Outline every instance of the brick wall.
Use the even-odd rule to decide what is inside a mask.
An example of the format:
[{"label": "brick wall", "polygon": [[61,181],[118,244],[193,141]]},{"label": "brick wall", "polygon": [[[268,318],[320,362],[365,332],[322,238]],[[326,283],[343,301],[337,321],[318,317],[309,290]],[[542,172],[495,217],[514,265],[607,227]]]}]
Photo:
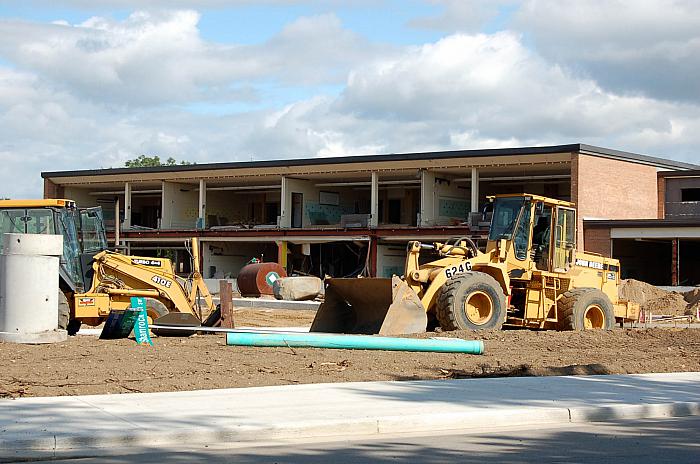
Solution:
[{"label": "brick wall", "polygon": [[64,190],[62,186],[55,184],[48,179],[44,179],[44,199],[57,199],[64,198]]},{"label": "brick wall", "polygon": [[590,252],[597,253],[607,257],[611,257],[611,245],[610,228],[606,227],[586,227],[584,230],[585,251]]},{"label": "brick wall", "polygon": [[658,201],[657,168],[625,161],[610,159],[574,153],[572,157],[572,201],[578,205],[578,249],[589,249],[584,239],[583,218],[610,219],[645,219],[658,217]]},{"label": "brick wall", "polygon": [[658,177],[657,182],[657,193],[658,209],[657,218],[662,219],[665,217],[665,209],[666,191],[665,193],[666,186],[666,182],[664,177]]}]

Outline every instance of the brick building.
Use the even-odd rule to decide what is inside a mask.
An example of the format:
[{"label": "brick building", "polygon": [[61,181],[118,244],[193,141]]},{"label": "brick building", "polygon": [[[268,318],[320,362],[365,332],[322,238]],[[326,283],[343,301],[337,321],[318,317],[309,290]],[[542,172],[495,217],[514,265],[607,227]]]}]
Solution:
[{"label": "brick building", "polygon": [[657,173],[657,219],[609,220],[586,220],[584,224],[586,245],[592,251],[620,259],[622,264],[623,277],[634,278],[658,285],[673,286],[691,286],[700,285],[700,214],[700,171],[662,171]]},{"label": "brick building", "polygon": [[384,276],[402,272],[407,240],[416,239],[427,241],[467,235],[482,241],[485,233],[479,224],[487,196],[499,193],[533,193],[576,202],[579,210],[578,247],[606,248],[595,233],[584,234],[584,225],[600,220],[652,220],[658,218],[658,175],[698,168],[690,164],[580,144],[554,146],[434,152],[154,167],[52,172],[43,172],[45,198],[65,197],[76,200],[80,206],[102,206],[113,237],[134,253],[152,255],[167,252],[177,260],[179,270],[186,273],[189,259],[184,243],[186,237],[200,236],[205,277],[235,276],[240,268],[253,257],[278,262],[292,272],[339,276],[360,274]]}]

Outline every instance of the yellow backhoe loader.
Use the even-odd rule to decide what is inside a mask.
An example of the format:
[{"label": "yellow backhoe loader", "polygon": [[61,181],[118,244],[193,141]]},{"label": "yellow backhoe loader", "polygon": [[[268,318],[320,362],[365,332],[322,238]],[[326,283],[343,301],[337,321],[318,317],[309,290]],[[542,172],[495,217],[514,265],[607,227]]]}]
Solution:
[{"label": "yellow backhoe loader", "polygon": [[[327,279],[325,297],[312,324],[311,331],[343,333],[377,333],[385,335],[420,332],[439,326],[444,330],[475,330],[498,329],[505,325],[512,327],[567,330],[610,329],[616,323],[637,320],[639,312],[638,304],[619,300],[617,288],[620,278],[620,265],[618,260],[576,250],[576,211],[572,203],[530,194],[492,196],[493,215],[485,253],[479,251],[473,241],[465,237],[442,243],[424,244],[414,240],[408,244],[404,275],[390,279]],[[422,252],[430,252],[433,259],[426,262]]]},{"label": "yellow backhoe loader", "polygon": [[63,255],[60,260],[59,275],[59,328],[66,329],[72,334],[77,332],[81,324],[96,326],[104,321],[112,310],[128,309],[132,295],[145,297],[149,319],[160,324],[194,326],[201,325],[216,308],[199,270],[199,246],[196,238],[191,239],[193,271],[187,278],[181,278],[174,271],[171,261],[166,258],[128,256],[108,250],[101,208],[77,208],[74,201],[62,199],[41,200],[0,200],[0,233],[58,234],[63,236]]}]

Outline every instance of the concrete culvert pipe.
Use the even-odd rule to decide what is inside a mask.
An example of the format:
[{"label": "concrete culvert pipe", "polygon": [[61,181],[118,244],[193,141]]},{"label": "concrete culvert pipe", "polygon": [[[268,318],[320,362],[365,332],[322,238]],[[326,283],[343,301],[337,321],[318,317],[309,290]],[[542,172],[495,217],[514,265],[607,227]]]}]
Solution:
[{"label": "concrete culvert pipe", "polygon": [[21,234],[3,234],[3,248],[0,257],[0,341],[19,343],[54,343],[67,339],[67,331],[58,329],[59,260],[62,254],[63,242],[61,235]]}]

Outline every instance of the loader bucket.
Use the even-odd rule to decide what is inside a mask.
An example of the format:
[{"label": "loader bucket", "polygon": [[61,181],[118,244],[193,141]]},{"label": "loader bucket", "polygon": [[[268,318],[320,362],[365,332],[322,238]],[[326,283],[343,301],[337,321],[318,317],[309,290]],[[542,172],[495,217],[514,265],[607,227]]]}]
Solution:
[{"label": "loader bucket", "polygon": [[326,279],[325,300],[320,306],[311,327],[310,332],[394,335],[421,332],[425,332],[427,324],[426,311],[416,293],[401,279],[395,276],[391,279],[385,278],[346,278]]}]

